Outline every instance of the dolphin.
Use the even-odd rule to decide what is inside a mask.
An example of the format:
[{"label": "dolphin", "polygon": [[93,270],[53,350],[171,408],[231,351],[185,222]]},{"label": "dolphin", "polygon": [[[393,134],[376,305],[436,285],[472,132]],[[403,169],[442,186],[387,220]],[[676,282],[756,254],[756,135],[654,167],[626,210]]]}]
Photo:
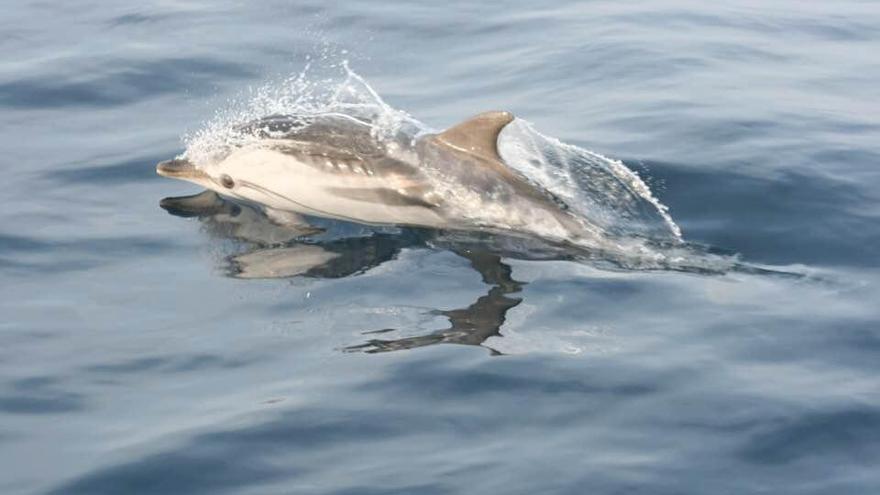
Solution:
[{"label": "dolphin", "polygon": [[157,164],[158,175],[190,181],[230,198],[263,205],[272,209],[372,225],[392,225],[460,230],[483,230],[527,233],[561,241],[595,236],[589,226],[567,210],[564,204],[547,191],[532,183],[504,163],[498,151],[498,134],[515,118],[510,112],[490,111],[475,116],[440,133],[423,135],[413,139],[379,139],[370,122],[342,114],[329,114],[311,118],[304,126],[302,117],[274,116],[251,123],[243,129],[255,137],[245,144],[235,147],[221,158],[207,163],[197,163],[183,156]]}]

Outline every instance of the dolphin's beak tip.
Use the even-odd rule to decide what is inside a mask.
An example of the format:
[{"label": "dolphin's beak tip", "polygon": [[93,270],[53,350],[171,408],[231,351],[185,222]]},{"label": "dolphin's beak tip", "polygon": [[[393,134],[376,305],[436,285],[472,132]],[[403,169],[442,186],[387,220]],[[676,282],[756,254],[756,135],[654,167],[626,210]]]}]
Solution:
[{"label": "dolphin's beak tip", "polygon": [[174,160],[166,160],[161,162],[156,165],[156,173],[161,176],[169,177],[169,174],[173,168],[173,164]]},{"label": "dolphin's beak tip", "polygon": [[156,165],[156,173],[161,176],[189,180],[203,176],[205,174],[195,167],[189,160],[181,158],[176,158],[170,160],[162,161]]}]

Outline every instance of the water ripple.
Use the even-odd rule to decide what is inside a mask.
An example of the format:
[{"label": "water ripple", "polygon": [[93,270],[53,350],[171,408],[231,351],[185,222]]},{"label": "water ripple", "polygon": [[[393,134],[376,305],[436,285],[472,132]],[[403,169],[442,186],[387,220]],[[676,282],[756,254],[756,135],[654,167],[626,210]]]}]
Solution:
[{"label": "water ripple", "polygon": [[161,95],[178,92],[183,88],[203,87],[219,79],[225,80],[249,78],[256,74],[247,64],[228,62],[204,57],[194,58],[170,58],[138,62],[114,60],[108,61],[95,70],[73,77],[68,76],[67,72],[43,74],[38,77],[23,78],[0,83],[0,107],[15,109],[29,108],[34,109],[80,107],[103,108],[124,105]]}]

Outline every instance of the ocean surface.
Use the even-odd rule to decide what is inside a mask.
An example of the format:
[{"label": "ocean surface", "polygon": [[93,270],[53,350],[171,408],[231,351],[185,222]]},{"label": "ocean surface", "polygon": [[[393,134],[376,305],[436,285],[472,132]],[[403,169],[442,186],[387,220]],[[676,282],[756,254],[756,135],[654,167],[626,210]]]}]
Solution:
[{"label": "ocean surface", "polygon": [[[703,2],[699,1],[413,2],[237,1],[51,2],[25,0],[4,6],[0,16],[0,492],[4,494],[709,494],[879,494],[880,483],[880,9],[876,0]],[[637,209],[680,229],[685,250],[666,252],[661,263],[542,258],[496,239],[323,221],[317,242],[297,242],[304,233],[281,227],[252,205],[233,203],[191,184],[156,176],[155,163],[186,152],[236,117],[257,117],[305,105],[296,95],[340,88],[339,71],[372,97],[428,129],[443,129],[483,110],[506,109],[518,116],[517,133],[501,152],[540,142],[550,158],[576,153],[567,171],[583,179],[555,185],[555,192],[617,227]],[[601,169],[627,179],[627,188],[610,189],[589,172]],[[629,211],[623,189],[645,201]]]}]

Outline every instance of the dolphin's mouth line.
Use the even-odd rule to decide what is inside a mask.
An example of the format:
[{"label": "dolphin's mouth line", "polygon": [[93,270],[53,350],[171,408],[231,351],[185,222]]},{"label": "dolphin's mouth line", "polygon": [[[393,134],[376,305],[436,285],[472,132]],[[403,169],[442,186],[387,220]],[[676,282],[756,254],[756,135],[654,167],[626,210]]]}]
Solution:
[{"label": "dolphin's mouth line", "polygon": [[323,210],[311,207],[291,199],[290,198],[266,188],[248,181],[240,180],[239,182],[242,187],[248,187],[252,189],[274,197],[279,198],[299,206],[304,209],[333,218],[345,220],[355,223],[365,223],[361,220],[343,215],[331,213]]}]

